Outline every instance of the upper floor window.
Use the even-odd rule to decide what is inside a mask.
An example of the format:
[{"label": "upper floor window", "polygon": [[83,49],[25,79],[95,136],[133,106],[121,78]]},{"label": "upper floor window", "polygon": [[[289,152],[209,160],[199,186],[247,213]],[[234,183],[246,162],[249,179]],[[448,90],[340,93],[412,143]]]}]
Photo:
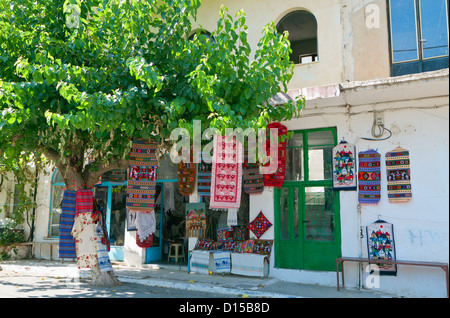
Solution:
[{"label": "upper floor window", "polygon": [[392,76],[397,76],[402,75],[436,70],[449,67],[448,0],[389,0],[391,43]]},{"label": "upper floor window", "polygon": [[289,59],[295,64],[301,64],[313,62],[318,60],[317,24],[317,21],[312,13],[302,10],[289,13],[281,19],[277,26],[277,31],[282,34],[285,30],[289,32],[289,36],[288,38],[291,43],[292,52]]}]

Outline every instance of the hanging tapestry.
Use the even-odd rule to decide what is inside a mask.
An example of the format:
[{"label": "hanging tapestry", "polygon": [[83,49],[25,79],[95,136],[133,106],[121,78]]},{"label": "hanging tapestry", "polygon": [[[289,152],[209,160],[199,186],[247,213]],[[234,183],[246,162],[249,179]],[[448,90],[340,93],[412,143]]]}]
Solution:
[{"label": "hanging tapestry", "polygon": [[[396,260],[394,241],[393,224],[388,223],[382,220],[379,220],[367,226],[367,235],[368,253],[369,259],[380,260]],[[396,265],[384,264],[378,264],[380,275],[396,275],[397,271]]]},{"label": "hanging tapestry", "polygon": [[[264,174],[264,185],[266,186],[281,187],[284,181],[285,177],[286,162],[287,128],[279,122],[273,122],[275,123],[270,123],[267,127],[266,146],[266,150],[270,157],[270,146],[272,142],[279,142],[278,143],[278,160],[276,164],[276,172],[269,174]],[[270,129],[274,129],[272,128],[278,129],[278,140],[276,141],[275,140],[271,141]],[[262,171],[264,172],[264,168],[268,168],[273,160],[272,160],[262,165],[263,169]]]},{"label": "hanging tapestry", "polygon": [[247,225],[248,229],[252,231],[258,239],[272,226],[272,224],[265,216],[261,210],[260,212],[256,218],[251,222]]},{"label": "hanging tapestry", "polygon": [[242,144],[235,138],[229,138],[225,136],[214,135],[214,149],[212,169],[210,208],[227,209],[236,209],[240,208],[242,188],[242,165],[243,153]]},{"label": "hanging tapestry", "polygon": [[380,199],[381,178],[380,167],[380,159],[381,155],[373,149],[372,149],[359,153],[358,157],[359,161],[358,184],[358,199],[359,203],[364,204],[377,204]]},{"label": "hanging tapestry", "polygon": [[355,146],[346,142],[340,142],[337,146],[333,148],[332,152],[333,156],[333,190],[356,190],[357,184],[356,166],[355,157]]},{"label": "hanging tapestry", "polygon": [[75,241],[71,233],[73,227],[75,215],[75,211],[76,191],[65,190],[63,194],[62,205],[62,210],[60,218],[59,250],[59,258],[75,259],[76,257]]},{"label": "hanging tapestry", "polygon": [[153,211],[138,211],[136,214],[136,218],[135,222],[136,226],[136,229],[139,234],[139,239],[142,243],[143,242],[156,231],[156,223],[155,212]]},{"label": "hanging tapestry", "polygon": [[179,190],[181,195],[189,195],[193,193],[195,189],[196,175],[197,165],[194,163],[184,163],[182,162],[178,164],[177,172],[178,178]]},{"label": "hanging tapestry", "polygon": [[75,215],[76,215],[80,213],[89,213],[93,212],[93,191],[90,189],[77,189],[76,194]]},{"label": "hanging tapestry", "polygon": [[96,226],[91,216],[91,213],[78,213],[75,217],[74,225],[71,234],[75,238],[76,246],[77,261],[78,269],[84,269],[97,267],[98,260],[97,255],[97,243]]},{"label": "hanging tapestry", "polygon": [[386,153],[386,162],[387,178],[388,196],[389,202],[394,203],[401,203],[408,202],[412,197],[410,177],[410,164],[409,151],[404,149],[398,146],[397,148],[391,151]]},{"label": "hanging tapestry", "polygon": [[157,164],[156,155],[157,143],[151,140],[137,139],[132,144],[130,155],[130,164],[128,180],[126,205],[130,210],[145,211],[150,211],[154,209],[155,196],[156,190],[156,182]]},{"label": "hanging tapestry", "polygon": [[126,170],[112,170],[105,173],[101,176],[101,182],[109,182],[107,181],[114,182],[125,182],[126,180]]},{"label": "hanging tapestry", "polygon": [[188,203],[185,205],[186,213],[186,233],[187,237],[204,237],[206,233],[206,211],[205,202],[199,203]]},{"label": "hanging tapestry", "polygon": [[247,148],[244,152],[243,176],[244,180],[243,181],[243,188],[246,193],[251,194],[261,194],[264,190],[264,176],[260,172],[260,166],[258,161],[253,163],[249,161]]},{"label": "hanging tapestry", "polygon": [[137,212],[135,211],[131,211],[128,209],[126,209],[126,217],[127,231],[136,231],[136,222]]},{"label": "hanging tapestry", "polygon": [[211,188],[211,180],[212,164],[210,163],[201,162],[199,165],[197,182],[197,186],[198,194],[201,196],[210,196]]}]

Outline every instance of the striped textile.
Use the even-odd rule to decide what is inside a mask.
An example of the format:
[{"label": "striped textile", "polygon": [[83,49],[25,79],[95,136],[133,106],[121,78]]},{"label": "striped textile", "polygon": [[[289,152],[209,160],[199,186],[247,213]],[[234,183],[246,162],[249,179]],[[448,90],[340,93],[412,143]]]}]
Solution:
[{"label": "striped textile", "polygon": [[78,189],[76,192],[75,213],[76,216],[80,213],[92,213],[93,211],[93,193],[92,189]]},{"label": "striped textile", "polygon": [[76,259],[76,254],[75,241],[71,233],[74,222],[75,214],[75,209],[76,191],[65,190],[63,195],[62,206],[62,210],[60,222],[59,247],[59,258]]},{"label": "striped textile", "polygon": [[211,180],[212,164],[203,162],[199,164],[199,166],[197,180],[197,184],[198,194],[201,196],[210,196],[211,190]]},{"label": "striped textile", "polygon": [[130,153],[130,166],[129,170],[127,191],[126,206],[130,211],[150,211],[154,209],[155,196],[156,190],[156,175],[158,163],[157,164],[156,152],[158,144],[155,141],[146,139],[138,139],[133,142]]},{"label": "striped textile", "polygon": [[264,178],[260,171],[260,166],[259,162],[251,163],[248,162],[248,150],[245,150],[244,153],[243,176],[243,188],[246,193],[251,194],[261,194],[264,190]]},{"label": "striped textile", "polygon": [[358,155],[359,162],[358,183],[358,199],[359,203],[364,204],[377,204],[380,199],[381,178],[380,165],[380,160],[381,154],[372,149],[366,151],[360,152]]},{"label": "striped textile", "polygon": [[412,197],[410,177],[410,166],[409,151],[399,147],[386,153],[385,157],[386,161],[387,178],[388,198],[390,203],[404,203],[409,201]]}]

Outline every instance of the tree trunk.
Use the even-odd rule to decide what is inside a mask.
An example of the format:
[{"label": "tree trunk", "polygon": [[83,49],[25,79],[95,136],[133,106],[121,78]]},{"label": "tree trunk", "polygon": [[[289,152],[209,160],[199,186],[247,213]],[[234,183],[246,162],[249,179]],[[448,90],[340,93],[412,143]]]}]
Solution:
[{"label": "tree trunk", "polygon": [[[92,182],[93,178],[89,175],[89,180],[84,179],[82,173],[78,172],[76,168],[65,165],[57,167],[61,171],[67,187],[67,190],[72,190],[92,188],[94,184],[98,181],[98,176],[94,182]],[[97,266],[91,270],[92,272],[92,285],[98,287],[110,287],[120,285],[122,284],[115,275],[113,271],[108,271],[104,272],[100,270],[99,264],[97,259]]]}]

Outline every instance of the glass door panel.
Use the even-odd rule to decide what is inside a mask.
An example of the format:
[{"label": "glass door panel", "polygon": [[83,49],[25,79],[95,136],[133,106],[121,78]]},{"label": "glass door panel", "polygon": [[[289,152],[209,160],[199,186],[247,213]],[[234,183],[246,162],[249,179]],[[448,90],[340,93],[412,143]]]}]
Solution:
[{"label": "glass door panel", "polygon": [[305,190],[305,240],[324,241],[332,241],[335,239],[334,218],[334,201],[333,203],[334,196],[331,187],[307,187]]}]

